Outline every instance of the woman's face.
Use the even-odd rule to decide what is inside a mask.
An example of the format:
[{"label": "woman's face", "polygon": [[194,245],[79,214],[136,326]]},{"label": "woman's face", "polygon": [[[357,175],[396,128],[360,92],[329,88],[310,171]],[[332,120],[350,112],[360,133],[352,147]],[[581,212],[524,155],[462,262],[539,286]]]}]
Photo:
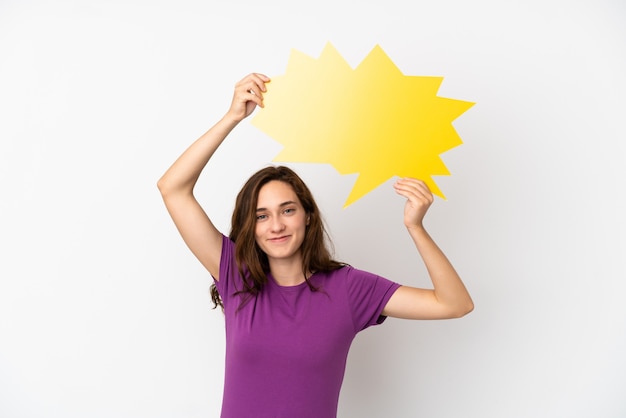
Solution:
[{"label": "woman's face", "polygon": [[262,186],[259,192],[257,204],[255,237],[258,245],[266,254],[270,263],[280,260],[301,263],[301,246],[304,239],[308,218],[296,194],[290,185],[281,181],[273,180]]}]

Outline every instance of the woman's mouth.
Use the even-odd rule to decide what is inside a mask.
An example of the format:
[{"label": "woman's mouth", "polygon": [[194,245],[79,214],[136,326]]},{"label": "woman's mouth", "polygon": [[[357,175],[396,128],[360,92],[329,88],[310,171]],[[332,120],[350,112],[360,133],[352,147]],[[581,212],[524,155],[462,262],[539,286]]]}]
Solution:
[{"label": "woman's mouth", "polygon": [[289,235],[285,235],[287,236],[282,236],[274,238],[270,238],[269,241],[272,243],[281,243],[286,241],[289,239]]}]

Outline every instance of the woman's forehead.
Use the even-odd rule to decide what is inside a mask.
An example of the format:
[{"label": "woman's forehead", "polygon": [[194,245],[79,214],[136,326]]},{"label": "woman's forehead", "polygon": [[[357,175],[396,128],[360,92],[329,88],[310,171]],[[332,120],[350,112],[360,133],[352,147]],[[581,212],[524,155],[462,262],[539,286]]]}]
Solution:
[{"label": "woman's forehead", "polygon": [[265,208],[267,209],[282,206],[289,203],[295,203],[300,204],[300,200],[291,185],[285,182],[277,180],[272,180],[261,187],[257,201],[257,208]]}]

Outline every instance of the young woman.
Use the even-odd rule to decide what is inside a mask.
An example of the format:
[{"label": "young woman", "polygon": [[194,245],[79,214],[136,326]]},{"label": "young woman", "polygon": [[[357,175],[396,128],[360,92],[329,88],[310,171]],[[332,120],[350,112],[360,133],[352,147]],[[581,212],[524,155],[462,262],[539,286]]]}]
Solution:
[{"label": "young woman", "polygon": [[213,277],[212,299],[224,309],[226,325],[226,361],[222,417],[313,417],[318,418],[335,417],[349,347],[356,334],[369,326],[382,323],[387,316],[409,319],[440,319],[461,317],[473,310],[473,302],[454,268],[423,227],[422,220],[433,200],[432,194],[422,181],[410,178],[399,179],[394,185],[395,192],[406,198],[404,223],[427,268],[433,285],[431,290],[401,285],[334,260],[326,246],[326,235],[318,208],[308,188],[293,171],[285,167],[270,167],[260,170],[249,179],[237,197],[230,234],[227,238],[214,225],[194,197],[193,190],[199,175],[221,143],[237,124],[252,113],[257,106],[263,107],[263,95],[270,78],[254,72],[236,84],[231,106],[225,116],[188,148],[159,180],[158,186],[168,210],[186,244]]}]

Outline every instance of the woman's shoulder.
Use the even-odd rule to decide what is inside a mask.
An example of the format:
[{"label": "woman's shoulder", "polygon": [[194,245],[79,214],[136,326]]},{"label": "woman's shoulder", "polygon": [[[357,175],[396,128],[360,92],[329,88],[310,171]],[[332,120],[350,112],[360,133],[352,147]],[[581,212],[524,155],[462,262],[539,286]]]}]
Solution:
[{"label": "woman's shoulder", "polygon": [[378,277],[376,274],[357,268],[349,264],[343,264],[336,269],[315,273],[321,276],[323,280],[348,283],[358,281],[372,279]]},{"label": "woman's shoulder", "polygon": [[324,273],[330,277],[348,277],[369,276],[376,276],[375,274],[365,270],[363,270],[346,263],[343,263],[337,268]]},{"label": "woman's shoulder", "polygon": [[358,289],[380,287],[387,287],[394,284],[394,282],[375,273],[358,268],[348,264],[346,264],[337,269],[322,273],[322,277],[319,283],[323,282],[327,285],[339,286],[343,286],[353,291]]}]

